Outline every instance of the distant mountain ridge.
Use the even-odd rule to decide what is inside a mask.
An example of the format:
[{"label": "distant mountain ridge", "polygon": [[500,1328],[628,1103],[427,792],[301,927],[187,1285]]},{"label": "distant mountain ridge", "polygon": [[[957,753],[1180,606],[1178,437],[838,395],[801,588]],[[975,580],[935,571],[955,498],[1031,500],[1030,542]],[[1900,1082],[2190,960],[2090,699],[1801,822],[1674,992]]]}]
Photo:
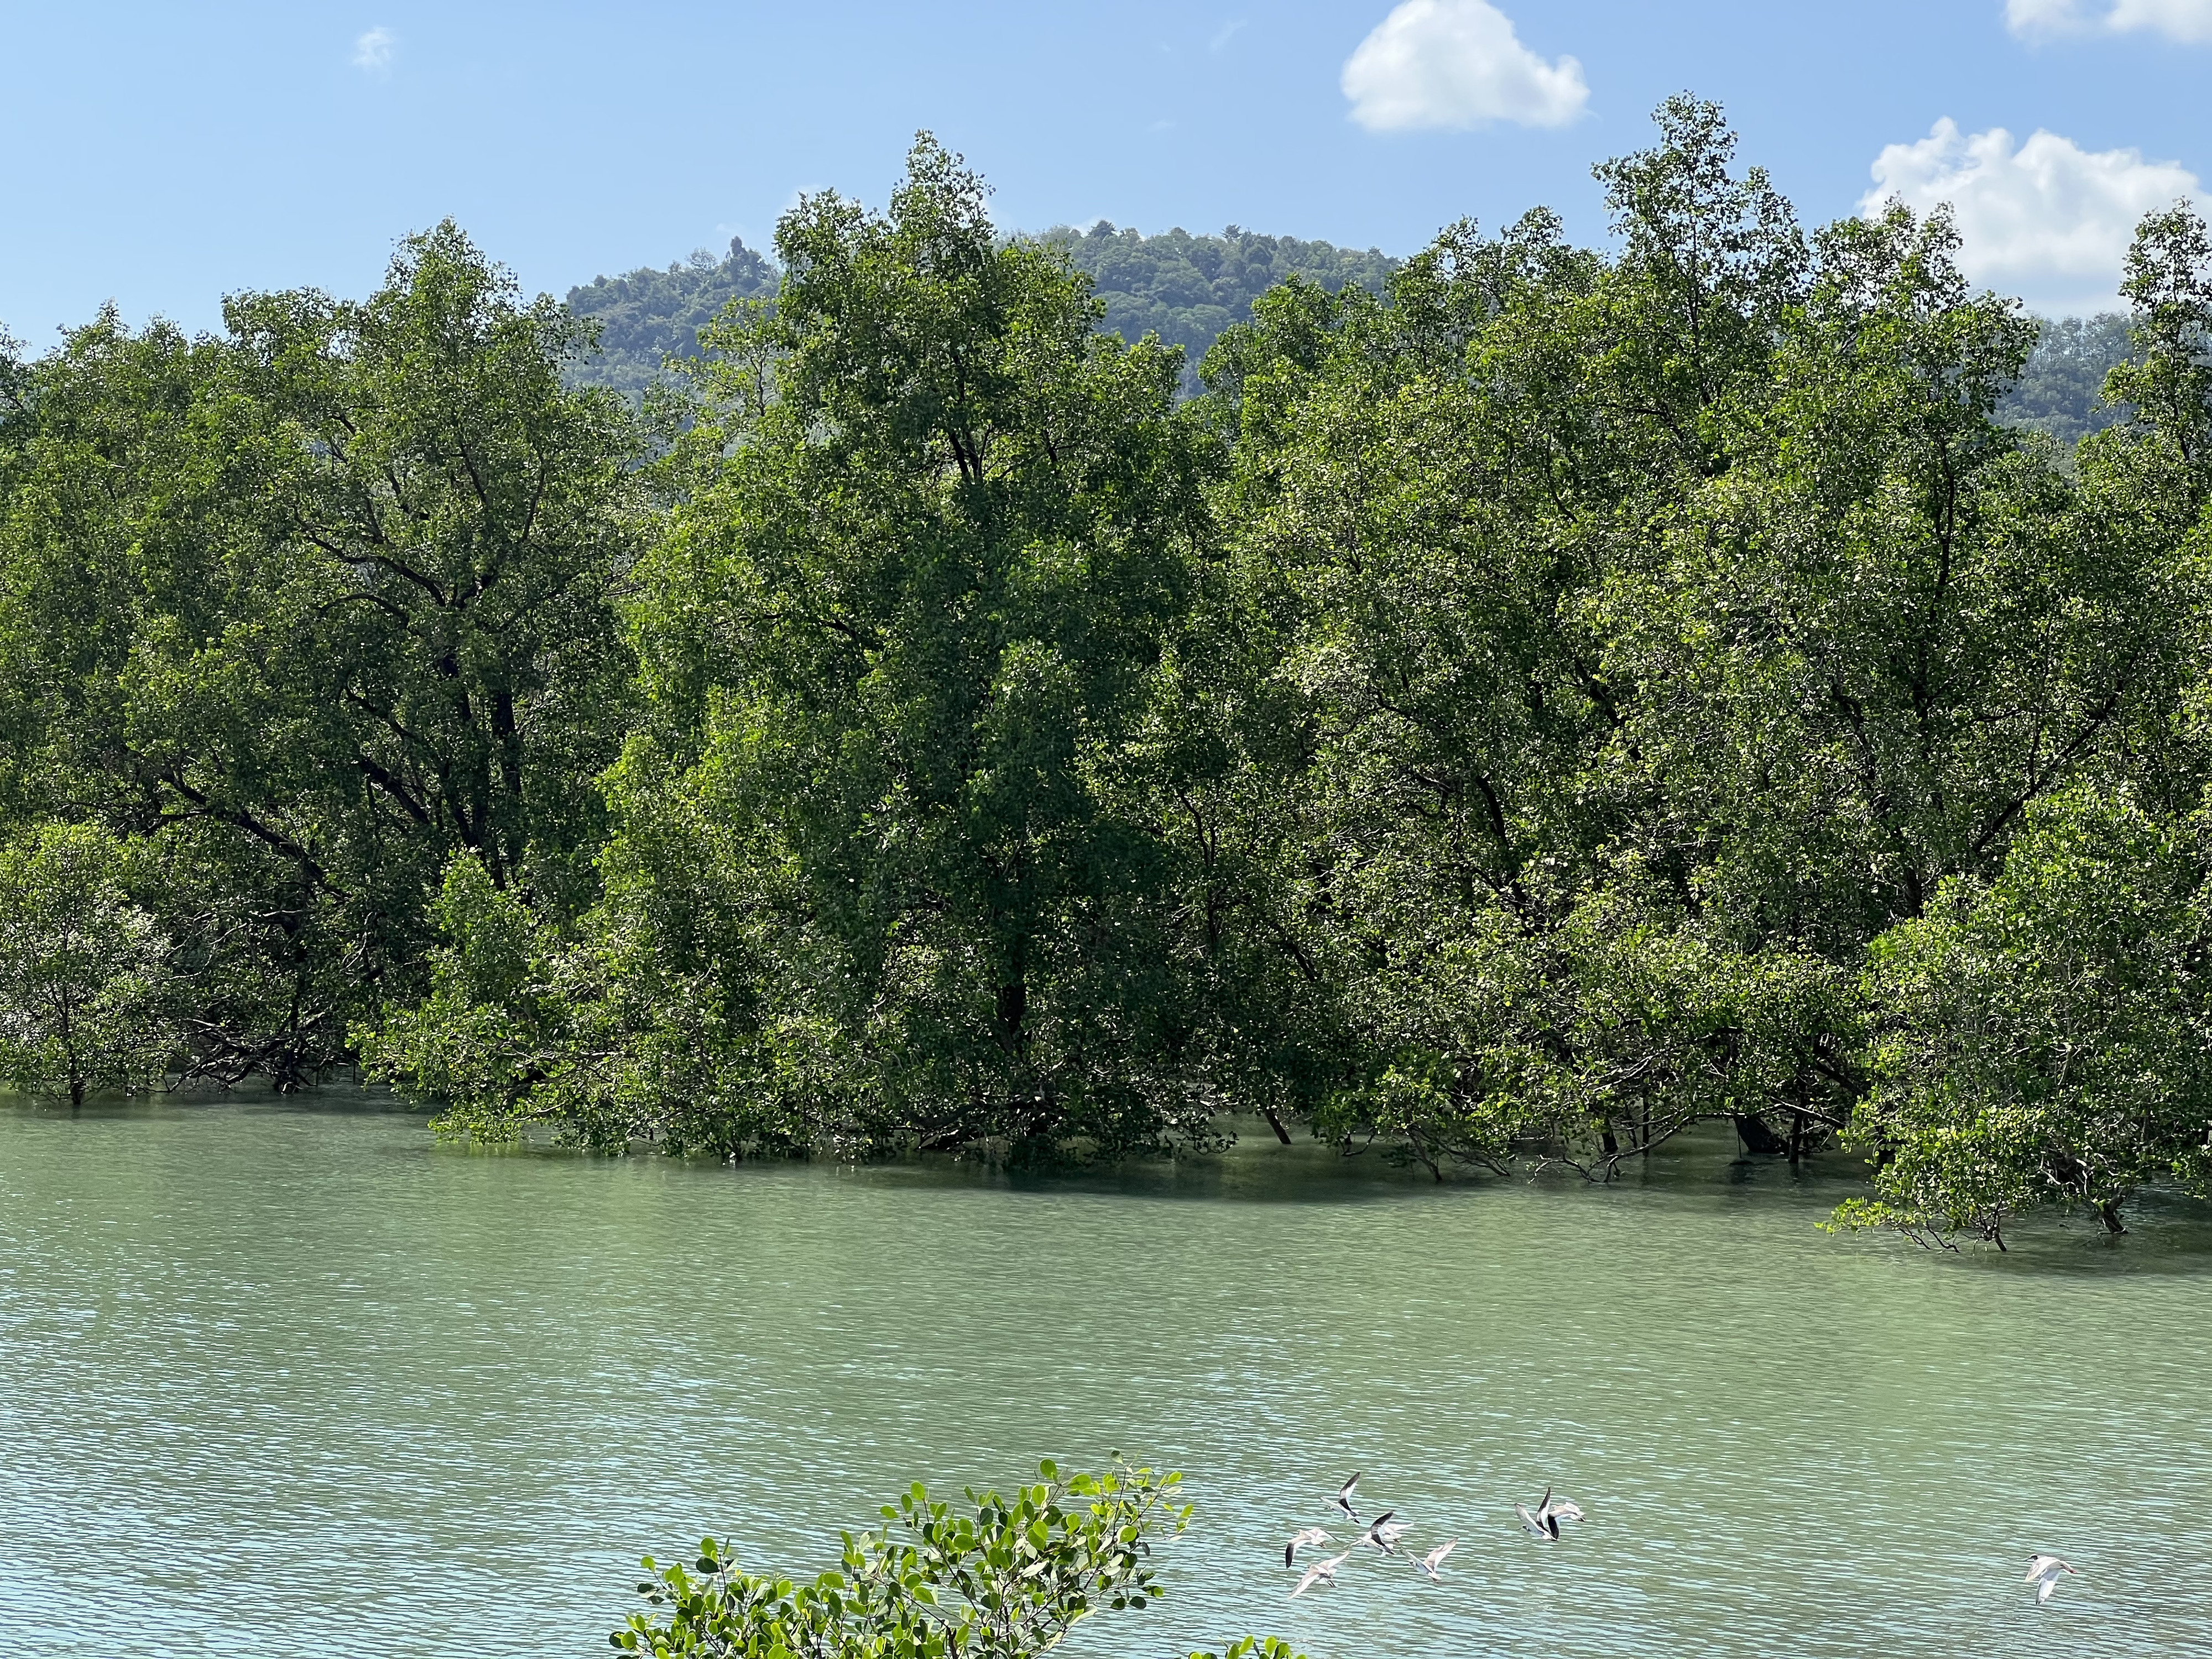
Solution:
[{"label": "distant mountain ridge", "polygon": [[[1294,273],[1335,292],[1353,283],[1380,294],[1404,260],[1376,249],[1351,250],[1323,241],[1260,234],[1231,224],[1218,234],[1192,234],[1180,228],[1149,236],[1102,219],[1086,230],[1055,226],[1035,240],[1065,250],[1105,304],[1104,327],[1132,341],[1150,331],[1186,350],[1185,391],[1198,391],[1197,365],[1224,329],[1250,318],[1253,301]],[[565,301],[570,311],[601,322],[600,355],[576,368],[576,379],[635,395],[664,377],[666,357],[696,356],[698,331],[733,299],[772,297],[781,273],[770,260],[735,238],[720,260],[704,249],[662,270],[644,268],[570,289]],[[2018,428],[2045,433],[2066,448],[2125,416],[2100,404],[2104,377],[2130,350],[2127,318],[2110,314],[2046,321],[2022,378],[1998,406],[1998,419]]]},{"label": "distant mountain ridge", "polygon": [[[1294,273],[1335,291],[1354,282],[1378,294],[1402,261],[1376,250],[1353,251],[1328,243],[1262,234],[1231,226],[1218,235],[1193,235],[1180,228],[1149,237],[1102,220],[1085,230],[1055,226],[1034,240],[1065,249],[1074,264],[1090,276],[1106,308],[1104,327],[1133,340],[1151,331],[1186,350],[1186,389],[1197,390],[1196,364],[1224,328],[1250,318],[1253,300]],[[665,357],[696,355],[698,331],[733,299],[771,296],[780,278],[777,266],[734,237],[720,261],[703,250],[663,270],[644,268],[570,289],[565,301],[571,312],[601,321],[601,354],[577,370],[577,379],[635,394],[663,376]]]},{"label": "distant mountain ridge", "polygon": [[635,395],[664,377],[665,358],[698,355],[698,331],[734,299],[773,296],[781,278],[779,268],[733,236],[726,256],[719,261],[703,249],[662,270],[646,267],[570,289],[564,301],[570,312],[600,322],[599,354],[577,367],[575,379]]},{"label": "distant mountain ridge", "polygon": [[1334,292],[1355,283],[1379,295],[1403,261],[1374,248],[1358,252],[1321,241],[1254,233],[1232,224],[1218,235],[1193,235],[1178,228],[1151,237],[1101,219],[1085,232],[1061,225],[1042,234],[1039,241],[1066,249],[1075,266],[1089,276],[1106,308],[1104,327],[1130,341],[1155,331],[1163,341],[1185,347],[1187,389],[1197,391],[1196,367],[1218,335],[1231,324],[1249,320],[1255,299],[1294,274]]},{"label": "distant mountain ridge", "polygon": [[2035,349],[2020,380],[1995,411],[1999,421],[2019,428],[2043,432],[2069,450],[2087,436],[2128,417],[2127,409],[2104,406],[2101,393],[2106,374],[2132,353],[2129,318],[2113,313],[2090,317],[2045,320]]}]

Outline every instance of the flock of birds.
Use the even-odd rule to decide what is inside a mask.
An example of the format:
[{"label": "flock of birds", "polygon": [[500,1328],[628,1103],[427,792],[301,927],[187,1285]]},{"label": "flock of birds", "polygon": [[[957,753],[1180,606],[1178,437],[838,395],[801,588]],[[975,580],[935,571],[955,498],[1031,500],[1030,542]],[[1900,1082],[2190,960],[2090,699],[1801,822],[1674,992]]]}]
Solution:
[{"label": "flock of birds", "polygon": [[[1361,1528],[1344,1552],[1310,1564],[1289,1595],[1294,1600],[1317,1586],[1334,1586],[1337,1573],[1363,1544],[1387,1557],[1395,1556],[1408,1528],[1390,1509],[1364,1522],[1353,1501],[1361,1476],[1357,1471],[1338,1490],[1332,1502],[1351,1527]],[[1562,1539],[1561,1522],[1584,1521],[1584,1512],[1574,1503],[1547,1488],[1534,1510],[1516,1501],[1513,1506],[1524,1533],[1540,1541],[1557,1542]],[[2035,1587],[2037,1603],[2049,1602],[2062,1576],[2075,1576],[2076,1570],[2057,1556],[2037,1554],[2032,1561],[2024,1583]],[[1322,1527],[1305,1527],[1291,1535],[1283,1552],[1285,1570],[1295,1570],[1299,1553],[1341,1541]],[[1419,1557],[1409,1553],[1405,1557],[1432,1583],[1442,1583],[1441,1565],[1461,1540],[1454,1537]]]},{"label": "flock of birds", "polygon": [[[1346,1551],[1310,1565],[1290,1595],[1294,1600],[1318,1584],[1333,1586],[1338,1571],[1363,1543],[1387,1556],[1395,1556],[1408,1527],[1395,1519],[1395,1510],[1385,1510],[1364,1524],[1352,1500],[1361,1477],[1357,1472],[1339,1488],[1332,1502],[1353,1528],[1364,1527]],[[1523,1528],[1533,1537],[1551,1541],[1559,1540],[1561,1522],[1584,1520],[1583,1512],[1571,1500],[1557,1496],[1548,1487],[1534,1510],[1517,1502],[1513,1505]],[[1322,1527],[1309,1527],[1297,1531],[1286,1543],[1284,1553],[1285,1569],[1294,1569],[1299,1552],[1340,1541]],[[1423,1555],[1406,1558],[1433,1583],[1442,1583],[1441,1565],[1460,1541],[1455,1537]]]}]

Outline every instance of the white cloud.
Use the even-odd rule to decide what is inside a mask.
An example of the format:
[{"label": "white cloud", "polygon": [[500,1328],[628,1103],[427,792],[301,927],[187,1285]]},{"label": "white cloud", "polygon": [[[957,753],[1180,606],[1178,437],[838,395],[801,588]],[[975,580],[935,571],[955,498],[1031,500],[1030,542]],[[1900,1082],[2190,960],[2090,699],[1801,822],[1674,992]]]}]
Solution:
[{"label": "white cloud", "polygon": [[2087,152],[2067,138],[2039,130],[2018,147],[2002,128],[1968,136],[1947,117],[1917,143],[1887,145],[1871,167],[1876,186],[1860,204],[1871,216],[1894,198],[1923,214],[1942,203],[1952,204],[1961,239],[1960,266],[1972,281],[2024,297],[2036,309],[2054,314],[2114,308],[2124,257],[2139,219],[2196,194],[2199,180],[2179,163],[2147,161],[2135,148]]},{"label": "white cloud", "polygon": [[377,26],[363,33],[355,40],[351,60],[356,67],[368,72],[379,72],[387,70],[392,64],[398,44],[398,38],[390,29]]},{"label": "white cloud", "polygon": [[1512,21],[1484,0],[1403,0],[1358,46],[1344,65],[1340,82],[1355,120],[1372,130],[1432,127],[1464,129],[1501,119],[1532,126],[1563,126],[1582,114],[1589,96],[1578,60],[1568,55],[1549,64],[1519,42]]},{"label": "white cloud", "polygon": [[2179,41],[2196,43],[2212,41],[2212,0],[2116,0],[2104,26],[2115,32],[2145,30],[2161,33]]},{"label": "white cloud", "polygon": [[2006,0],[2007,27],[2016,35],[2031,38],[2073,31],[2084,26],[2079,13],[2079,0]]},{"label": "white cloud", "polygon": [[2014,33],[2031,39],[2090,32],[2114,33],[2151,32],[2185,44],[2212,41],[2212,0],[2100,0],[2100,3],[2086,8],[2082,0],[2006,0],[2007,23]]}]

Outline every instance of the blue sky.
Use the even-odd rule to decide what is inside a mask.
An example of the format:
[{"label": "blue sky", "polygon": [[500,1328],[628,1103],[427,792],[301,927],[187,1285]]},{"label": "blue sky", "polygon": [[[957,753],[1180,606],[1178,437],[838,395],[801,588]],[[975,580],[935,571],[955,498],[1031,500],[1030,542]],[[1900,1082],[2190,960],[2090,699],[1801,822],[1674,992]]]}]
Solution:
[{"label": "blue sky", "polygon": [[1117,4],[424,4],[408,0],[210,5],[0,3],[0,322],[35,347],[111,299],[134,321],[157,311],[197,328],[214,325],[225,291],[307,283],[356,294],[374,284],[397,238],[452,214],[535,291],[681,256],[738,234],[761,246],[796,192],[827,186],[880,202],[915,128],[927,125],[988,176],[1002,226],[1033,229],[1103,217],[1145,229],[1253,228],[1408,252],[1462,214],[1496,226],[1536,202],[1559,207],[1578,236],[1601,234],[1589,163],[1647,142],[1650,106],[1684,87],[1717,99],[1808,218],[1849,214],[1877,188],[1959,202],[1972,271],[2051,310],[2077,308],[2108,294],[2128,223],[2212,177],[2212,0],[1864,0],[1854,5],[1714,0],[1126,0]]}]

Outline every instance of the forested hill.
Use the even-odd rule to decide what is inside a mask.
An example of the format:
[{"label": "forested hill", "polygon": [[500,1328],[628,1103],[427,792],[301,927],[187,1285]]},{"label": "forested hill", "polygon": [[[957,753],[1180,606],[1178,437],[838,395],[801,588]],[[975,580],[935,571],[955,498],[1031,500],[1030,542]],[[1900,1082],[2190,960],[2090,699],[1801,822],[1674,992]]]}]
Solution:
[{"label": "forested hill", "polygon": [[[1328,243],[1262,234],[1231,226],[1218,235],[1193,235],[1180,228],[1149,237],[1102,220],[1085,232],[1064,226],[1048,230],[1037,240],[1065,248],[1106,305],[1105,326],[1133,343],[1150,331],[1186,351],[1185,390],[1196,391],[1195,365],[1225,327],[1249,319],[1255,298],[1295,273],[1334,292],[1356,283],[1378,293],[1400,261],[1373,248],[1359,252]],[[601,353],[577,378],[635,393],[656,379],[665,356],[695,354],[697,331],[732,299],[770,295],[776,287],[777,270],[735,238],[720,262],[703,252],[664,270],[646,268],[570,289],[566,300],[571,312],[602,321]]]},{"label": "forested hill", "polygon": [[1105,326],[1132,343],[1152,331],[1164,341],[1186,348],[1186,389],[1196,390],[1195,367],[1218,335],[1231,324],[1249,320],[1254,300],[1293,274],[1310,279],[1333,293],[1356,283],[1378,294],[1401,261],[1372,248],[1361,252],[1322,241],[1260,234],[1231,224],[1220,235],[1193,235],[1180,228],[1149,237],[1102,220],[1085,232],[1061,226],[1045,232],[1041,240],[1066,248],[1076,267],[1088,275],[1106,307]]},{"label": "forested hill", "polygon": [[[1085,231],[1061,225],[1037,239],[1064,248],[1106,305],[1104,326],[1132,343],[1151,331],[1185,349],[1184,391],[1197,392],[1197,363],[1227,325],[1250,319],[1252,303],[1267,289],[1296,273],[1334,292],[1356,283],[1378,294],[1402,260],[1371,248],[1361,252],[1322,241],[1263,234],[1231,225],[1220,235],[1193,235],[1179,228],[1150,237],[1102,220]],[[733,299],[772,296],[781,278],[777,266],[734,237],[720,261],[703,250],[663,270],[643,268],[569,289],[567,307],[601,323],[601,353],[575,372],[575,380],[636,394],[659,376],[665,356],[696,355],[698,331]],[[1999,405],[1998,417],[2008,425],[2046,433],[2069,450],[2082,437],[2121,418],[2124,411],[2100,404],[2105,376],[2129,351],[2127,319],[2108,314],[2045,322],[2022,377]]]},{"label": "forested hill", "polygon": [[659,377],[666,356],[696,355],[698,331],[734,299],[773,295],[781,275],[775,265],[733,236],[726,257],[718,262],[704,249],[663,270],[643,268],[570,289],[565,301],[571,313],[599,320],[601,352],[581,366],[575,378],[635,395]]},{"label": "forested hill", "polygon": [[2125,418],[2125,407],[2105,405],[2101,393],[2108,373],[2130,356],[2130,322],[2123,314],[2106,313],[2087,319],[2073,318],[2044,321],[2033,351],[2019,380],[1997,406],[1997,418],[2008,426],[2046,433],[2069,450],[2084,437]]}]

